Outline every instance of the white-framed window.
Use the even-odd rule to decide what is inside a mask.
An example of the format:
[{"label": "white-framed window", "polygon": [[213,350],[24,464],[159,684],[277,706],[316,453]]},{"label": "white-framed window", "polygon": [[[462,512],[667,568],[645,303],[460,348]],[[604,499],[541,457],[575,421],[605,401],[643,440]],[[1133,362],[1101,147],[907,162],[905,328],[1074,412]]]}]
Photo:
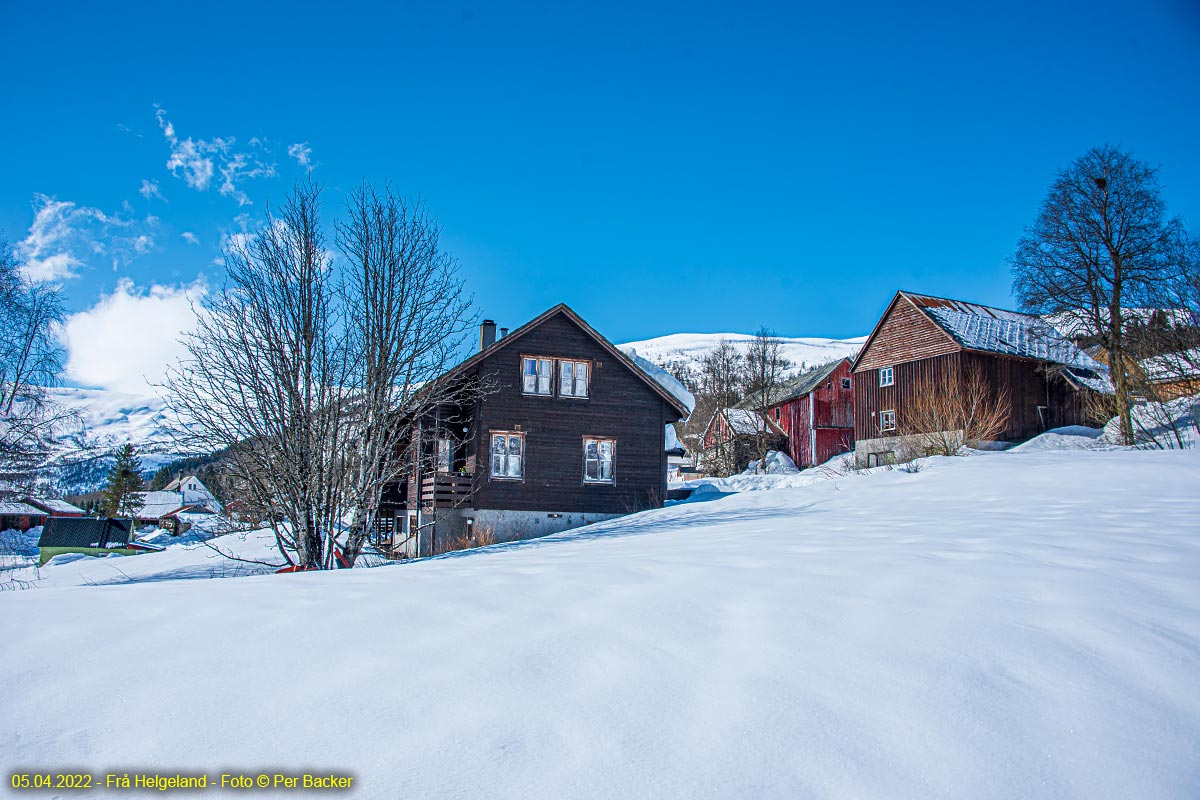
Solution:
[{"label": "white-framed window", "polygon": [[548,396],[552,394],[553,360],[548,358],[534,357],[522,357],[522,392],[526,394],[544,395]]},{"label": "white-framed window", "polygon": [[525,434],[520,432],[494,431],[491,435],[491,458],[490,473],[491,477],[497,479],[520,480],[524,477]]},{"label": "white-framed window", "polygon": [[616,440],[611,438],[585,437],[583,441],[584,461],[583,479],[585,483],[595,483],[610,484],[614,483],[614,468]]},{"label": "white-framed window", "polygon": [[879,385],[882,387],[894,385],[894,368],[893,366],[879,368]]},{"label": "white-framed window", "polygon": [[559,365],[560,382],[559,391],[560,396],[584,398],[588,397],[589,361],[560,360]]},{"label": "white-framed window", "polygon": [[777,406],[774,410],[774,417],[776,422],[781,422],[781,408]]},{"label": "white-framed window", "polygon": [[879,427],[881,431],[896,430],[896,421],[895,410],[882,410],[879,414]]},{"label": "white-framed window", "polygon": [[846,377],[841,379],[841,385],[843,390],[848,390],[852,388],[852,382],[850,377]]}]

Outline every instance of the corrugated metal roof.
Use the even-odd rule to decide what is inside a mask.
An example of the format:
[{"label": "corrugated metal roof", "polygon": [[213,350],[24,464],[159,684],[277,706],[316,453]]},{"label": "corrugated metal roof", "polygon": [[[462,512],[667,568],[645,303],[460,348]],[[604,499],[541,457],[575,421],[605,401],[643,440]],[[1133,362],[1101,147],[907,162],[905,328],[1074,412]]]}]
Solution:
[{"label": "corrugated metal roof", "polygon": [[959,301],[904,292],[905,296],[959,344],[967,349],[1046,361],[1069,367],[1105,374],[1105,369],[1056,329],[1038,316]]},{"label": "corrugated metal roof", "polygon": [[128,544],[130,538],[130,520],[86,518],[50,517],[43,528],[38,547],[105,547]]},{"label": "corrugated metal roof", "polygon": [[11,502],[0,502],[0,514],[8,516],[45,516],[47,512],[22,502]]}]

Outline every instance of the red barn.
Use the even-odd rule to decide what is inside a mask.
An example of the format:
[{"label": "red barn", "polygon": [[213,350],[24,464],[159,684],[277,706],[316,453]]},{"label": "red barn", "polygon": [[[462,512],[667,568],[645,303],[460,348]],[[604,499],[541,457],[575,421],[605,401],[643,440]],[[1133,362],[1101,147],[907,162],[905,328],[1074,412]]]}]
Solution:
[{"label": "red barn", "polygon": [[850,452],[854,449],[854,392],[850,358],[843,359],[818,367],[785,383],[774,396],[766,411],[768,418],[780,426],[787,435],[789,455],[799,468],[810,467],[824,462],[837,455]]}]

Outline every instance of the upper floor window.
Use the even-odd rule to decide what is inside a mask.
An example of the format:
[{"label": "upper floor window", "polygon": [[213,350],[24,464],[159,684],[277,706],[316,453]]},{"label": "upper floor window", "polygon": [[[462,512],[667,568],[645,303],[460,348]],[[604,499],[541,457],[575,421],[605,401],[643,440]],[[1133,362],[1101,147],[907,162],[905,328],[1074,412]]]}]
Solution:
[{"label": "upper floor window", "polygon": [[493,432],[491,436],[491,463],[490,474],[492,478],[507,479],[524,479],[524,433],[514,432]]},{"label": "upper floor window", "polygon": [[879,384],[881,387],[894,385],[894,368],[893,366],[879,368]]},{"label": "upper floor window", "polygon": [[614,475],[615,439],[607,438],[585,437],[583,442],[584,448],[584,483],[614,483]]},{"label": "upper floor window", "polygon": [[553,392],[551,388],[553,369],[553,360],[546,358],[524,357],[522,361],[522,373],[523,377],[522,392],[528,394],[549,395]]},{"label": "upper floor window", "polygon": [[879,416],[879,426],[881,431],[896,430],[896,418],[894,410],[881,410]]},{"label": "upper floor window", "polygon": [[561,360],[560,365],[560,385],[559,392],[560,396],[586,398],[588,394],[588,385],[589,363],[584,361]]},{"label": "upper floor window", "polygon": [[843,390],[847,390],[851,389],[852,385],[851,379],[847,377],[841,379],[841,385]]},{"label": "upper floor window", "polygon": [[781,420],[781,408],[777,406],[774,410],[775,421],[778,422]]}]

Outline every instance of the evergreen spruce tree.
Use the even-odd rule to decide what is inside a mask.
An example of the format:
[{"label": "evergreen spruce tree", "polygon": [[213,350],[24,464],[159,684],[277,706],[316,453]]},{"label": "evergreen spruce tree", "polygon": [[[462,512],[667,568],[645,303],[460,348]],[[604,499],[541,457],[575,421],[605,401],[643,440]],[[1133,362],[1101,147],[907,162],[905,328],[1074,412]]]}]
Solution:
[{"label": "evergreen spruce tree", "polygon": [[143,490],[144,481],[141,475],[141,463],[132,444],[126,444],[117,454],[116,461],[108,474],[108,482],[103,491],[103,504],[105,513],[113,517],[131,517],[141,507],[141,500],[134,494]]}]

